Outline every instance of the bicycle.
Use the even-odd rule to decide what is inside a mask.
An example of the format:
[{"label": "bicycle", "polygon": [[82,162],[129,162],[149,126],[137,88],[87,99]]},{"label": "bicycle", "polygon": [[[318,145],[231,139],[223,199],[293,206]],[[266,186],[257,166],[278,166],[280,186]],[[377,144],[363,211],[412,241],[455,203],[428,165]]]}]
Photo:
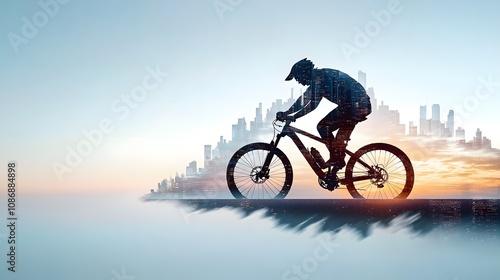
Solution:
[{"label": "bicycle", "polygon": [[[229,189],[232,194],[236,199],[253,198],[263,199],[270,198],[281,199],[285,198],[291,188],[293,179],[293,172],[291,164],[287,156],[277,147],[281,139],[286,136],[290,137],[317,176],[319,185],[326,189],[333,179],[345,186],[353,198],[380,199],[406,199],[413,188],[414,180],[414,171],[411,161],[403,151],[393,145],[384,143],[373,143],[362,147],[354,153],[346,149],[346,154],[350,157],[345,168],[344,175],[341,179],[332,168],[322,166],[324,161],[321,156],[308,150],[298,136],[300,134],[321,143],[326,144],[326,140],[290,125],[291,120],[287,120],[280,126],[275,119],[273,125],[275,132],[270,143],[257,142],[246,145],[236,151],[229,161],[227,168],[226,177]],[[277,127],[283,127],[276,136]]]}]

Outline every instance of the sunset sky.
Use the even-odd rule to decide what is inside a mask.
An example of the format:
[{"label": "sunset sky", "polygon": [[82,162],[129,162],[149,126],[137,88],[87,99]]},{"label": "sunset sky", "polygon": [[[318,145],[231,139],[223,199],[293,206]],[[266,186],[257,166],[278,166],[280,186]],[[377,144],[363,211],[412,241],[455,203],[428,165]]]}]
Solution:
[{"label": "sunset sky", "polygon": [[[0,106],[0,164],[13,160],[18,163],[19,193],[76,193],[117,192],[146,193],[160,181],[180,171],[192,160],[202,161],[204,144],[215,145],[221,134],[230,139],[232,125],[240,117],[252,118],[260,101],[266,109],[276,98],[288,99],[291,88],[300,89],[297,83],[283,81],[292,65],[306,56],[320,68],[336,68],[357,78],[358,69],[367,73],[367,85],[374,88],[378,99],[400,111],[402,123],[418,122],[419,105],[428,105],[428,118],[432,104],[440,103],[442,121],[450,109],[454,109],[458,119],[455,126],[465,127],[467,139],[472,139],[474,131],[479,127],[496,148],[500,148],[500,133],[497,126],[500,89],[500,35],[498,31],[500,3],[495,1],[360,1],[284,1],[230,1],[226,0],[172,1],[43,1],[1,1],[0,6]],[[498,159],[487,164],[443,155],[433,155],[414,162],[420,173],[418,196],[475,194],[478,188],[484,195],[499,186]],[[79,148],[85,155],[73,155]]]}]

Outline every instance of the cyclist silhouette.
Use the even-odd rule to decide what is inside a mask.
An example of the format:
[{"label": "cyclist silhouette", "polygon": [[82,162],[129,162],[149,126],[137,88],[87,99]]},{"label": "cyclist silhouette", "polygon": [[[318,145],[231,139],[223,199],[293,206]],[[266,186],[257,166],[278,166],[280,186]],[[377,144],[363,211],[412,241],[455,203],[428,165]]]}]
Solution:
[{"label": "cyclist silhouette", "polygon": [[[309,86],[303,94],[287,111],[277,113],[276,118],[281,121],[287,119],[294,120],[303,116],[315,109],[323,97],[339,106],[333,110],[317,124],[317,129],[321,137],[327,141],[326,145],[330,153],[330,159],[326,162],[322,161],[319,165],[323,168],[332,167],[335,173],[345,166],[345,150],[351,134],[357,123],[366,120],[366,116],[371,113],[371,106],[370,99],[362,85],[348,75],[338,70],[325,68],[321,69],[314,68],[314,64],[305,58],[294,64],[290,73],[284,81],[288,81],[294,79],[299,83],[303,85]],[[319,153],[313,148],[311,148],[312,154]],[[337,131],[335,136],[332,134]]]}]

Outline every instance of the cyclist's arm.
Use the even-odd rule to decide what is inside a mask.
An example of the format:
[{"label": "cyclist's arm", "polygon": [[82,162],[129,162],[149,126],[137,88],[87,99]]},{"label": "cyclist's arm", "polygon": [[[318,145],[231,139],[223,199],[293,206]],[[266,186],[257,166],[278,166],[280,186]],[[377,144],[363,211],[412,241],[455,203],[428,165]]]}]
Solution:
[{"label": "cyclist's arm", "polygon": [[301,117],[312,111],[318,106],[319,102],[311,93],[312,92],[309,88],[304,94],[304,101],[305,105],[302,105],[302,97],[299,97],[298,99],[292,107],[286,112],[285,111],[285,115],[287,115],[295,113],[294,118],[296,119]]},{"label": "cyclist's arm", "polygon": [[289,115],[300,111],[303,108],[302,103],[302,96],[296,100],[296,101],[288,110],[284,112],[285,115]]},{"label": "cyclist's arm", "polygon": [[305,115],[311,111],[315,109],[314,108],[312,105],[313,102],[310,101],[305,104],[300,110],[296,111],[296,114],[294,116],[295,119],[299,118]]}]

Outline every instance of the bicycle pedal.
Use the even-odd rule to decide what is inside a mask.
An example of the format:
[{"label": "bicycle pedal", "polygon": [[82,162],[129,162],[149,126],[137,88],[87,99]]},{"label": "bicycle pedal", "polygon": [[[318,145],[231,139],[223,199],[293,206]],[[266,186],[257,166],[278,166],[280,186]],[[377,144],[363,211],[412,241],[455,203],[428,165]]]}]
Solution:
[{"label": "bicycle pedal", "polygon": [[325,188],[331,192],[335,190],[336,189],[338,189],[338,185],[334,186],[327,186],[329,187]]}]

